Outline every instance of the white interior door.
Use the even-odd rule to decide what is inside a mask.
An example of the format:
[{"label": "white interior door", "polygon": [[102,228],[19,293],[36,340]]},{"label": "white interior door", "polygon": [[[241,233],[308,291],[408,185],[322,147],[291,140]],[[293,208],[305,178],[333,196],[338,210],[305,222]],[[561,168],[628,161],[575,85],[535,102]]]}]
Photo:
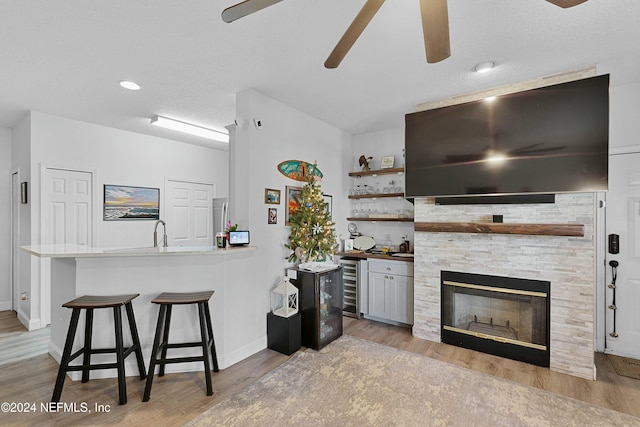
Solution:
[{"label": "white interior door", "polygon": [[213,246],[213,234],[212,230],[213,224],[212,200],[215,196],[215,185],[174,180],[166,180],[166,213],[167,233],[170,246]]},{"label": "white interior door", "polygon": [[[69,244],[92,245],[93,213],[93,176],[91,172],[46,168],[42,171],[42,198],[41,221],[42,228],[41,241],[42,245],[53,244]],[[51,299],[50,276],[50,262],[49,258],[42,258],[41,263],[41,300],[42,304],[41,317],[43,325],[50,323],[50,303]]]},{"label": "white interior door", "polygon": [[67,244],[90,245],[92,236],[92,174],[88,172],[46,168],[44,176],[42,222],[43,226],[42,239],[42,244]]},{"label": "white interior door", "polygon": [[[606,195],[606,236],[614,234],[619,236],[619,254],[610,254],[611,248],[607,241],[606,270],[606,319],[605,352],[633,358],[640,359],[640,188],[640,153],[610,155],[609,172],[609,190]],[[609,285],[613,282],[613,271],[611,261],[618,262],[615,284],[615,302],[614,291]],[[615,310],[610,307],[615,305]]]}]

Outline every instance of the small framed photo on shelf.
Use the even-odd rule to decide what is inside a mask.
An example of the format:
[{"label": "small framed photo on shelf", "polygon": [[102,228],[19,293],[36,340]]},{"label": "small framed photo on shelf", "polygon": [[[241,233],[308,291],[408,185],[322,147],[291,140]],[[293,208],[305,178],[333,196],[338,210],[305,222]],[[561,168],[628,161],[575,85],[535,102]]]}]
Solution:
[{"label": "small framed photo on shelf", "polygon": [[268,204],[280,204],[280,196],[281,192],[277,189],[273,189],[265,188],[265,203]]},{"label": "small framed photo on shelf", "polygon": [[277,208],[268,208],[268,224],[277,224]]},{"label": "small framed photo on shelf", "polygon": [[384,169],[393,168],[394,166],[394,161],[395,159],[393,155],[389,155],[391,156],[384,156],[381,158],[381,162],[380,169]]}]

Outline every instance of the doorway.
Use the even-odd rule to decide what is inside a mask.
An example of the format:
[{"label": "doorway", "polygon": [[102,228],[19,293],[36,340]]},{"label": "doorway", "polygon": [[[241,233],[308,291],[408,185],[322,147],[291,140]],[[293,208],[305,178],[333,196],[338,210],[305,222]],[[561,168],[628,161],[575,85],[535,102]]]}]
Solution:
[{"label": "doorway", "polygon": [[609,165],[609,190],[606,195],[605,248],[606,252],[605,263],[606,272],[605,289],[605,353],[640,359],[640,315],[638,309],[640,302],[640,153],[611,154]]},{"label": "doorway", "polygon": [[20,192],[20,170],[14,170],[11,176],[11,309],[17,313],[19,310],[19,301],[20,289],[19,285],[20,269],[20,205],[21,201]]},{"label": "doorway", "polygon": [[[41,191],[42,195],[41,216],[41,245],[57,244],[92,245],[94,222],[93,172],[45,167],[42,171]],[[50,259],[43,257],[40,261],[41,269],[41,323],[43,327],[51,322],[51,306]]]}]

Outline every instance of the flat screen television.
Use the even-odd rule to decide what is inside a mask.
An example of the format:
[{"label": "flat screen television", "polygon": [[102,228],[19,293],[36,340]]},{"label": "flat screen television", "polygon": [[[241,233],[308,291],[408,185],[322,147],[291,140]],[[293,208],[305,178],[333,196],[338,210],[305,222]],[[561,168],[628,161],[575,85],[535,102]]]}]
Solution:
[{"label": "flat screen television", "polygon": [[594,77],[481,100],[409,114],[405,116],[406,197],[492,195],[606,191],[608,186],[609,80],[609,75]]}]

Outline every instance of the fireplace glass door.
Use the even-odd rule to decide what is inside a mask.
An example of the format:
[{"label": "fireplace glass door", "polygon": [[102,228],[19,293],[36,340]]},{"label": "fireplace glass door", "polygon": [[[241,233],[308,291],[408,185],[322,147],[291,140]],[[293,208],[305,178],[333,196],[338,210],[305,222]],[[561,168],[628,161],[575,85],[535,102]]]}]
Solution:
[{"label": "fireplace glass door", "polygon": [[443,342],[544,366],[549,366],[549,282],[505,277],[442,271],[442,338]]}]

